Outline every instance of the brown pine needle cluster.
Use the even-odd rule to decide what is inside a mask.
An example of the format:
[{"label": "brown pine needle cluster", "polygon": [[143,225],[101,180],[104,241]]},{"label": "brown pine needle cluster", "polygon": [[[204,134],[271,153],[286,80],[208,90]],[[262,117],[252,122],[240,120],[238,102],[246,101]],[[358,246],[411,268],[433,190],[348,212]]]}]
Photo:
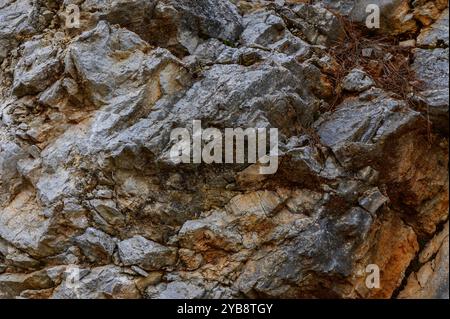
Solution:
[{"label": "brown pine needle cluster", "polygon": [[340,17],[344,26],[345,36],[343,40],[330,48],[329,53],[337,61],[337,71],[332,75],[332,79],[335,89],[335,97],[331,104],[331,109],[334,109],[343,99],[345,93],[341,91],[340,84],[348,72],[355,68],[359,68],[369,74],[379,87],[389,92],[396,94],[400,98],[405,100],[413,107],[415,103],[412,97],[420,91],[420,85],[415,76],[415,72],[411,69],[412,55],[411,48],[399,46],[400,38],[380,35],[370,30],[364,26],[350,21],[344,17]]}]

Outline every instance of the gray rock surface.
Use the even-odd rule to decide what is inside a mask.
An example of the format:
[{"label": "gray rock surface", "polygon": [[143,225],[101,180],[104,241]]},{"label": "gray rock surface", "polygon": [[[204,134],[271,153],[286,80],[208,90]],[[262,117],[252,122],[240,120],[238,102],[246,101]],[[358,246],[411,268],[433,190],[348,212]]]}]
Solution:
[{"label": "gray rock surface", "polygon": [[43,40],[32,40],[25,43],[22,49],[22,57],[19,61],[15,69],[13,87],[13,93],[19,97],[29,94],[35,94],[42,91],[55,81],[61,71],[62,65],[57,56],[58,46],[52,45],[47,46]]},{"label": "gray rock surface", "polygon": [[36,1],[20,0],[1,0],[0,5],[0,62],[8,55],[11,50],[15,49],[20,42],[21,37],[32,35],[39,31],[41,31],[46,22],[44,18],[40,13],[40,8]]},{"label": "gray rock surface", "polygon": [[446,45],[448,48],[449,42],[449,9],[445,9],[441,14],[440,18],[433,24],[429,27],[421,31],[421,32],[417,39],[417,43],[419,46],[434,47],[441,45]]},{"label": "gray rock surface", "polygon": [[179,53],[192,52],[198,44],[202,42],[202,38],[214,38],[231,43],[237,40],[242,30],[241,17],[238,13],[236,7],[228,1],[222,0],[181,0],[146,1],[142,0],[134,1],[105,1],[90,0],[83,3],[82,9],[93,12],[94,20],[106,20],[112,24],[118,24],[137,33],[145,40],[157,46],[169,48]]},{"label": "gray rock surface", "polygon": [[161,284],[155,287],[149,287],[146,291],[146,295],[151,299],[201,299],[205,292],[202,288],[192,284],[181,282],[173,282],[166,284]]},{"label": "gray rock surface", "polygon": [[448,65],[449,57],[449,48],[444,49],[438,48],[436,49],[417,49],[415,52],[415,56],[413,68],[422,84],[422,90],[420,98],[425,102],[431,120],[440,131],[448,132],[449,97],[448,93],[449,75],[449,69]]},{"label": "gray rock surface", "polygon": [[326,44],[331,45],[343,39],[344,35],[344,30],[342,25],[338,18],[328,10],[321,4],[313,4],[315,5],[301,4],[295,5],[290,8],[283,7],[281,10],[281,15],[289,26],[296,29],[312,44],[324,45]]},{"label": "gray rock surface", "polygon": [[274,12],[266,12],[257,12],[244,17],[243,23],[244,25],[244,30],[239,41],[246,46],[261,47],[269,48],[280,52],[296,56],[306,55],[309,51],[309,44],[294,35],[290,32],[283,19]]},{"label": "gray rock surface", "polygon": [[375,83],[364,71],[357,69],[353,69],[355,70],[351,70],[343,80],[342,86],[344,90],[345,90],[353,92],[361,92],[366,90],[375,85]]},{"label": "gray rock surface", "polygon": [[374,5],[378,6],[380,15],[380,27],[383,31],[383,32],[396,35],[396,34],[415,31],[417,27],[417,23],[412,12],[409,1],[401,0],[360,0],[356,1],[352,0],[336,1],[323,1],[328,4],[335,10],[347,16],[354,21],[365,24],[370,14],[374,12],[370,5]]},{"label": "gray rock surface", "polygon": [[131,277],[122,273],[119,267],[111,266],[104,266],[85,271],[83,269],[69,268],[66,272],[62,283],[55,290],[52,296],[53,299],[109,299],[113,298],[120,299],[131,299],[139,297],[139,293]]},{"label": "gray rock surface", "polygon": [[106,262],[110,261],[112,255],[114,251],[116,245],[114,240],[110,236],[105,233],[94,228],[87,228],[83,235],[79,236],[74,239],[81,249],[83,253],[90,262],[96,262],[103,260]]},{"label": "gray rock surface", "polygon": [[419,256],[419,262],[421,266],[417,272],[413,272],[408,278],[406,286],[399,294],[399,298],[406,298],[445,299],[449,299],[449,274],[448,267],[449,249],[448,222],[442,231],[431,240],[424,249]]},{"label": "gray rock surface", "polygon": [[141,236],[137,236],[127,239],[118,243],[118,250],[122,263],[128,266],[133,265],[138,265],[146,270],[155,270],[175,264],[176,260],[176,252],[172,249],[161,245],[155,242],[148,240]]},{"label": "gray rock surface", "polygon": [[[344,71],[331,47],[349,51],[344,16],[364,23],[366,1],[341,1],[147,0],[77,0],[81,12],[79,28],[65,27],[66,4],[73,2],[0,0],[0,298],[338,298],[447,297],[448,271],[448,228],[442,228],[448,217],[448,141],[444,135],[448,118],[448,40],[444,37],[448,22],[447,3],[439,1],[374,1],[381,4],[382,28],[373,33],[361,32],[363,46],[374,45],[371,59],[357,55],[353,66]],[[278,128],[278,168],[274,174],[259,175],[262,163],[173,163],[171,130],[184,127],[192,134],[193,120],[201,120],[203,128]],[[416,95],[390,87],[377,74],[381,60],[395,62],[397,48],[382,38],[387,34],[399,35],[418,47],[403,47],[400,55],[415,57],[405,63],[423,83]],[[382,274],[379,290],[366,286],[367,266],[377,264]]]}]

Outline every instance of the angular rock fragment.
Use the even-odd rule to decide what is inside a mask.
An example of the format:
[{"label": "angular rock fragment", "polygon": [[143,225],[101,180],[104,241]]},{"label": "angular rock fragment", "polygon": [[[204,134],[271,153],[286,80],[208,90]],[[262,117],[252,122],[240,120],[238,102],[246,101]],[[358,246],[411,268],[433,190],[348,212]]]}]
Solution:
[{"label": "angular rock fragment", "polygon": [[10,51],[16,48],[20,42],[21,38],[32,35],[41,30],[46,22],[40,14],[39,9],[38,1],[20,0],[13,1],[5,0],[0,3],[0,63],[10,52]]},{"label": "angular rock fragment", "polygon": [[140,294],[132,278],[128,275],[121,273],[120,267],[109,265],[108,266],[98,267],[88,270],[74,267],[70,268],[66,271],[64,280],[54,291],[51,299],[109,299],[113,298],[118,299],[135,299],[140,298]]},{"label": "angular rock fragment", "polygon": [[19,160],[27,157],[26,153],[21,147],[14,143],[9,141],[5,141],[1,140],[3,136],[0,136],[0,205],[4,204],[11,199],[12,195],[16,193],[19,187],[22,183],[22,178],[18,171],[18,164]]},{"label": "angular rock fragment", "polygon": [[123,225],[125,217],[123,215],[117,208],[117,206],[115,202],[111,200],[93,199],[95,200],[90,201],[90,204],[93,208],[107,224],[118,226]]},{"label": "angular rock fragment", "polygon": [[425,26],[429,26],[429,25],[439,18],[440,11],[449,5],[442,0],[436,1],[419,1],[412,3],[415,7],[413,12],[416,19]]},{"label": "angular rock fragment", "polygon": [[[347,212],[337,221],[326,218],[316,220],[312,223],[303,223],[294,224],[296,228],[292,240],[274,248],[260,249],[246,264],[240,276],[235,283],[237,289],[249,297],[256,297],[261,295],[273,297],[304,298],[312,297],[310,292],[319,290],[323,296],[333,297],[339,294],[339,276],[348,276],[352,270],[353,255],[359,244],[368,233],[373,221],[369,213],[359,208],[355,208]],[[353,237],[352,245],[348,246],[341,240],[346,237]],[[327,282],[331,283],[330,288],[323,292],[319,286]],[[315,279],[307,273],[318,275]],[[329,275],[330,279],[326,279]]]},{"label": "angular rock fragment", "polygon": [[143,80],[145,73],[151,71],[152,66],[150,61],[146,60],[145,51],[149,49],[147,44],[135,34],[125,29],[121,29],[111,28],[106,22],[100,21],[96,28],[82,34],[78,40],[71,44],[68,49],[68,54],[66,58],[66,68],[68,73],[84,84],[84,88],[95,105],[102,105],[117,96],[121,96],[129,89],[127,85],[131,85],[133,81],[130,77],[141,75],[141,80]]},{"label": "angular rock fragment", "polygon": [[50,220],[39,213],[39,207],[35,201],[35,194],[33,190],[28,188],[23,190],[12,200],[10,204],[3,208],[2,213],[0,216],[0,236],[13,244],[17,247],[36,254],[45,253],[44,249],[40,250],[43,238],[49,230]]},{"label": "angular rock fragment", "polygon": [[388,202],[388,198],[387,198],[380,192],[378,188],[377,188],[367,191],[364,195],[364,196],[359,199],[359,204],[368,211],[373,214],[385,203]]},{"label": "angular rock fragment", "polygon": [[403,290],[400,292],[398,297],[402,299],[449,299],[449,265],[448,261],[449,257],[449,248],[448,223],[447,223],[444,230],[436,236],[429,242],[424,251],[421,252],[419,261],[421,265],[420,269],[410,274],[407,280],[407,283]]},{"label": "angular rock fragment", "polygon": [[[135,34],[127,30],[109,27],[108,23],[101,21],[94,30],[86,32],[68,48],[68,54],[66,58],[66,70],[75,79],[83,83],[83,90],[93,104],[98,107],[105,106],[94,121],[94,135],[110,134],[114,127],[123,128],[127,126],[127,122],[133,122],[149,113],[156,102],[165,95],[175,94],[182,89],[187,78],[182,63],[165,49],[158,49],[148,54],[149,46]],[[102,136],[94,136],[100,140]],[[98,63],[99,58],[102,62]]]},{"label": "angular rock fragment", "polygon": [[[298,118],[306,127],[312,122],[315,106],[313,97],[295,76],[302,78],[302,74],[296,74],[289,72],[283,67],[268,64],[247,68],[237,65],[216,65],[206,72],[203,80],[194,84],[181,100],[177,102],[172,111],[177,116],[173,119],[179,123],[188,124],[191,119],[198,119],[211,124],[217,123],[224,127],[278,127],[285,131],[287,127],[293,127]],[[237,112],[238,109],[247,110],[244,112]]]},{"label": "angular rock fragment", "polygon": [[182,282],[171,282],[167,284],[161,284],[155,287],[151,287],[147,288],[146,292],[146,296],[151,299],[201,299],[205,292],[204,288],[199,287],[193,284]]},{"label": "angular rock fragment", "polygon": [[[369,242],[376,244],[368,250],[375,254],[368,253],[360,260],[360,264],[363,265],[362,273],[355,272],[353,279],[355,280],[353,285],[355,290],[351,293],[363,294],[367,298],[391,298],[396,290],[401,284],[405,272],[415,257],[419,249],[416,235],[412,228],[408,226],[397,216],[391,211],[384,215],[379,219],[380,225],[373,235],[369,235],[368,239],[362,246],[368,249]],[[365,268],[369,265],[376,265],[380,270],[383,269],[382,275],[380,276],[379,289],[370,289],[366,283],[367,273]],[[378,238],[374,241],[369,238]]]},{"label": "angular rock fragment", "polygon": [[324,117],[324,120],[318,122],[318,134],[322,142],[327,146],[331,148],[342,165],[346,166],[350,165],[355,166],[359,166],[358,164],[381,155],[382,151],[382,147],[388,143],[390,137],[399,134],[415,127],[420,120],[420,114],[408,108],[402,101],[391,98],[383,93],[368,101],[360,98],[346,100],[334,113]]},{"label": "angular rock fragment", "polygon": [[115,1],[99,2],[95,0],[83,2],[84,9],[92,12],[96,19],[104,19],[113,24],[118,24],[137,33],[145,40],[160,47],[168,48],[177,53],[192,52],[204,37],[215,38],[233,44],[238,38],[242,30],[241,19],[235,6],[226,0],[181,0],[146,1],[142,0],[134,1]]},{"label": "angular rock fragment", "polygon": [[173,265],[176,261],[176,252],[174,249],[166,247],[155,242],[148,240],[141,236],[135,236],[118,243],[118,251],[122,262],[128,266],[137,265],[146,270],[157,270],[167,266]]},{"label": "angular rock fragment", "polygon": [[448,48],[449,42],[449,9],[445,9],[441,14],[440,18],[433,24],[429,27],[422,30],[417,39],[417,45],[419,46],[432,47],[436,47],[442,45],[446,45]]},{"label": "angular rock fragment", "polygon": [[306,55],[309,51],[309,45],[299,38],[294,36],[288,29],[283,19],[278,16],[274,13],[268,12],[258,12],[244,17],[243,23],[245,28],[241,35],[240,42],[245,45],[251,47],[261,47],[274,50],[288,54],[299,56]]},{"label": "angular rock fragment", "polygon": [[[379,9],[381,18],[380,26],[383,31],[384,32],[395,35],[408,32],[414,32],[417,28],[417,24],[415,20],[408,1],[404,0],[364,0],[362,1],[346,1],[349,2],[353,2],[349,17],[355,21],[362,23],[366,23],[366,21],[369,17],[370,14],[375,12],[373,8],[367,7],[370,5],[377,5]],[[373,21],[370,18],[369,21]]]},{"label": "angular rock fragment", "polygon": [[370,78],[371,77],[361,70],[357,69],[353,69],[355,70],[351,70],[343,80],[342,87],[345,90],[352,92],[361,92],[366,90],[375,85],[375,82]]},{"label": "angular rock fragment", "polygon": [[[0,298],[337,298],[448,297],[448,230],[435,234],[448,219],[448,142],[445,136],[448,114],[448,35],[447,1],[257,0],[124,0],[44,1],[0,0]],[[193,120],[201,120],[203,129],[250,128],[278,128],[278,170],[272,175],[259,175],[262,163],[174,163],[171,157],[174,128],[193,129]],[[403,54],[410,56],[399,73],[415,75],[418,94],[394,93],[377,74],[379,67],[387,67]],[[343,73],[331,49],[336,45],[365,52]],[[381,8],[381,29],[368,31],[364,29],[370,3]],[[80,28],[67,27],[64,22],[68,3],[78,4],[81,12]],[[354,37],[346,18],[362,23],[363,45],[345,39]],[[367,284],[367,269],[380,269],[380,287],[372,290]],[[400,47],[387,47],[386,37],[399,35]]]},{"label": "angular rock fragment", "polygon": [[425,111],[438,130],[444,132],[448,132],[449,108],[448,82],[449,80],[449,48],[444,49],[438,48],[433,50],[425,49],[416,49],[415,54],[414,62],[412,66],[419,81],[421,81],[421,87],[420,98],[425,102],[427,110]]},{"label": "angular rock fragment", "polygon": [[130,30],[140,35],[145,34],[147,28],[155,6],[158,1],[154,0],[93,0],[86,0],[81,5],[81,10],[89,14],[91,19],[95,24],[100,20],[105,20],[112,24],[117,24]]},{"label": "angular rock fragment", "polygon": [[156,45],[164,47],[181,47],[190,51],[195,48],[201,37],[207,37],[214,38],[231,43],[235,42],[242,31],[241,18],[237,11],[236,7],[228,1],[222,0],[184,0],[180,1],[168,0],[164,0],[157,3],[154,9],[148,38]]},{"label": "angular rock fragment", "polygon": [[0,299],[8,299],[13,298],[19,295],[22,291],[31,289],[36,290],[48,288],[54,286],[50,278],[42,271],[37,272],[29,274],[14,274],[8,273],[4,274],[0,274]]},{"label": "angular rock fragment", "polygon": [[[254,249],[264,243],[273,241],[282,240],[291,229],[291,225],[297,219],[304,217],[305,210],[317,203],[319,195],[299,191],[281,196],[275,192],[265,191],[259,191],[237,196],[231,199],[225,211],[212,211],[206,217],[185,222],[178,233],[176,239],[181,247],[206,254],[217,249],[229,252],[237,252],[247,249]],[[288,200],[286,206],[299,215],[294,216],[292,212],[284,210],[284,200]],[[303,199],[305,202],[301,204],[296,204]]]},{"label": "angular rock fragment", "polygon": [[178,240],[181,246],[186,248],[193,249],[197,251],[205,251],[211,249],[215,249],[219,248],[224,250],[237,251],[242,248],[242,237],[235,231],[226,229],[227,223],[227,217],[224,215],[222,220],[219,212],[217,215],[212,215],[211,217],[201,220],[194,220],[186,222],[178,233]]},{"label": "angular rock fragment", "polygon": [[32,258],[27,254],[22,252],[11,245],[7,242],[0,239],[0,255],[2,255],[4,260],[4,267],[10,267],[17,268],[23,270],[37,269],[40,265],[40,263],[37,259]]},{"label": "angular rock fragment", "polygon": [[316,4],[312,5],[308,4],[299,4],[294,6],[291,8],[286,8],[281,9],[281,14],[289,27],[297,29],[304,38],[311,44],[324,45],[331,45],[343,39],[344,35],[344,31],[343,26],[335,15],[320,4]]},{"label": "angular rock fragment", "polygon": [[115,243],[113,239],[105,233],[94,228],[88,228],[84,234],[74,238],[75,242],[79,245],[83,253],[90,262],[97,262],[95,263],[107,262],[109,261],[113,253],[115,247]]},{"label": "angular rock fragment", "polygon": [[44,90],[52,83],[62,70],[62,64],[58,55],[58,48],[53,45],[46,45],[43,40],[32,40],[25,43],[23,47],[22,57],[19,61],[15,69],[13,87],[13,92],[16,96],[20,97],[24,95],[30,95],[38,93]]}]

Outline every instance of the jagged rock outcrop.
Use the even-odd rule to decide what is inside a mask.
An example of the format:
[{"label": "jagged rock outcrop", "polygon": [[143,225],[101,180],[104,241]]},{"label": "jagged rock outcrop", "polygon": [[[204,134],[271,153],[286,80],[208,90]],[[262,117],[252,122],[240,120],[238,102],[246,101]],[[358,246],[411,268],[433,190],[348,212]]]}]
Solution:
[{"label": "jagged rock outcrop", "polygon": [[423,82],[420,98],[428,109],[430,118],[440,130],[448,134],[449,105],[448,86],[449,75],[448,62],[449,53],[448,45],[449,41],[448,24],[448,8],[441,13],[437,22],[422,30],[417,39],[417,44],[420,48],[415,49],[413,67],[417,75],[419,81]]},{"label": "jagged rock outcrop", "polygon": [[444,229],[433,238],[425,247],[418,257],[418,261],[421,266],[419,270],[411,274],[408,278],[406,287],[400,293],[399,298],[432,298],[449,299],[449,292],[448,288],[449,284],[449,272],[448,267],[449,251],[448,222]]},{"label": "jagged rock outcrop", "polygon": [[160,47],[170,48],[174,52],[181,54],[192,51],[205,38],[214,38],[231,43],[236,42],[242,30],[241,22],[242,18],[237,12],[236,7],[226,0],[163,0],[159,1],[149,0],[127,1],[107,1],[89,0],[82,3],[82,10],[91,13],[89,19],[94,23],[99,20],[105,20],[113,24],[118,24],[136,33],[150,43]]},{"label": "jagged rock outcrop", "polygon": [[[372,32],[412,40],[405,71],[414,72],[414,91],[404,92],[383,85],[375,73],[359,64],[341,73],[331,48],[347,46],[346,19],[364,22],[366,1],[286,1],[172,0],[44,1],[0,0],[0,298],[419,298],[448,298],[448,193],[448,8],[443,1],[370,1],[381,5],[382,28]],[[194,133],[194,120],[200,121],[208,137],[227,128],[278,128],[277,171],[273,174],[260,174],[264,162],[226,163],[174,163],[172,131],[178,127]],[[80,6],[79,28],[65,26],[67,4]],[[379,270],[379,285],[368,284],[369,269]],[[393,61],[383,47],[373,48],[386,64]]]},{"label": "jagged rock outcrop", "polygon": [[24,39],[28,38],[36,33],[41,32],[52,17],[52,13],[44,7],[39,5],[40,1],[18,0],[1,0],[0,5],[0,62]]}]

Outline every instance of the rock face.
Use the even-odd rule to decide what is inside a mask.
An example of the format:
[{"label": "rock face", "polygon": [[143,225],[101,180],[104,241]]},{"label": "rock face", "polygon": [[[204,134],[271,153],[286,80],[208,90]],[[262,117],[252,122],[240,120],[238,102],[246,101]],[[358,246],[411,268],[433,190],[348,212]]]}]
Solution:
[{"label": "rock face", "polygon": [[448,266],[449,251],[448,222],[444,229],[431,240],[420,254],[418,260],[421,266],[417,272],[411,274],[408,278],[406,287],[400,293],[399,298],[410,298],[449,299],[449,271]]},{"label": "rock face", "polygon": [[169,48],[173,51],[180,54],[193,51],[203,38],[214,38],[232,43],[237,41],[242,30],[241,22],[242,18],[238,13],[236,7],[226,0],[164,0],[160,1],[148,0],[137,0],[130,1],[126,0],[114,1],[110,0],[106,1],[88,0],[83,3],[82,9],[91,13],[90,21],[106,20],[112,24],[118,24],[135,32],[144,39],[157,46]]},{"label": "rock face", "polygon": [[55,82],[55,78],[59,75],[62,65],[57,56],[58,54],[58,48],[52,45],[48,46],[41,40],[32,40],[27,42],[23,46],[23,55],[16,66],[14,74],[14,80],[12,89],[14,94],[19,97],[24,95],[35,94],[41,92],[51,84]]},{"label": "rock face", "polygon": [[448,132],[449,104],[448,86],[449,82],[449,68],[448,64],[449,60],[449,49],[448,48],[422,49],[416,49],[415,54],[415,60],[413,66],[414,70],[418,74],[418,78],[423,84],[423,90],[421,93],[421,98],[429,109],[429,114],[430,118],[441,131]]},{"label": "rock face", "polygon": [[20,39],[35,34],[43,29],[52,15],[51,11],[46,10],[44,6],[40,6],[38,1],[18,0],[2,0],[0,3],[0,62],[20,43]]},{"label": "rock face", "polygon": [[91,262],[97,262],[102,260],[108,262],[114,251],[115,243],[113,239],[107,234],[94,228],[88,228],[84,234],[74,238],[83,253]]},{"label": "rock face", "polygon": [[[42,1],[0,0],[0,298],[437,298],[448,298],[448,11],[446,1],[328,1],[130,0]],[[346,48],[349,33],[344,19],[365,22],[367,5],[373,2],[380,4],[382,24],[377,36],[399,35],[415,46],[402,49],[412,58],[401,72],[414,73],[414,91],[403,93],[380,84],[377,73],[359,64],[338,75],[339,62],[330,48]],[[229,149],[212,138],[229,128],[241,128],[244,135],[233,139],[251,153],[252,129],[278,129],[276,138],[260,140],[257,148],[267,150],[276,140],[276,153],[224,163],[212,155],[239,155],[238,148]],[[178,127],[190,138],[176,155],[189,146],[202,148],[203,161],[195,161],[195,152],[188,151],[189,163],[174,160],[174,147],[182,144],[171,136]],[[68,24],[67,4],[80,5],[79,27]],[[260,174],[266,159],[276,159],[277,167],[271,174]],[[388,67],[392,57],[381,46],[373,48]],[[199,121],[202,126],[203,145],[196,145]]]},{"label": "rock face", "polygon": [[138,265],[147,270],[161,269],[163,267],[175,264],[176,260],[176,252],[173,250],[157,243],[148,240],[141,236],[136,236],[134,237],[123,241],[118,244],[118,250],[120,258],[123,264],[127,266],[134,265]]},{"label": "rock face", "polygon": [[350,71],[344,79],[342,85],[343,89],[352,92],[360,92],[364,91],[373,86],[375,86],[375,82],[363,71],[361,70],[355,69]]}]

